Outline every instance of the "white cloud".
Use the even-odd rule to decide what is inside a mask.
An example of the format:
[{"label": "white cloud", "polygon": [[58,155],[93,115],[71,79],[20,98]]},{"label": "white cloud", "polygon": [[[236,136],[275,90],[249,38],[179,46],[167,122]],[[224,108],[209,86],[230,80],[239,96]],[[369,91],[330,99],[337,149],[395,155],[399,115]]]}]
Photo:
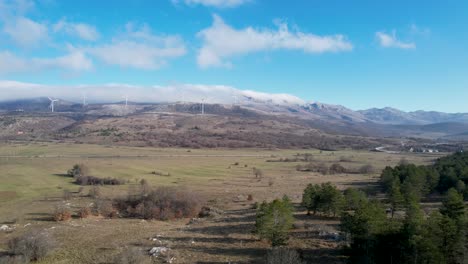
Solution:
[{"label": "white cloud", "polygon": [[64,32],[69,35],[76,36],[82,39],[90,41],[94,41],[98,39],[99,38],[99,34],[97,30],[94,26],[88,24],[82,23],[72,23],[65,21],[67,20],[62,19],[53,26],[54,33],[55,32]]},{"label": "white cloud", "polygon": [[210,6],[220,8],[230,8],[239,6],[243,4],[252,1],[250,0],[173,0],[171,1],[175,4],[179,4],[181,2],[185,3],[187,5],[197,5],[197,4],[206,6]]},{"label": "white cloud", "polygon": [[48,29],[46,25],[41,23],[37,22],[25,17],[16,17],[16,18],[6,21],[3,29],[5,33],[11,37],[14,41],[20,45],[25,47],[38,46],[40,43],[48,38]]},{"label": "white cloud", "polygon": [[416,48],[416,44],[412,42],[403,42],[397,39],[395,30],[391,32],[393,33],[389,34],[388,34],[384,32],[376,32],[376,37],[379,42],[380,46],[387,48],[391,48],[410,49],[414,49]]},{"label": "white cloud", "polygon": [[218,16],[214,14],[214,21],[212,26],[201,31],[196,35],[203,40],[203,45],[198,52],[197,61],[200,67],[221,66],[228,66],[231,64],[226,59],[236,56],[260,51],[285,49],[286,50],[301,50],[307,53],[318,53],[348,51],[353,50],[353,45],[342,35],[320,36],[308,33],[304,33],[299,31],[290,31],[286,23],[278,22],[278,30],[266,29],[257,29],[250,27],[238,30],[228,25]]},{"label": "white cloud", "polygon": [[421,27],[413,23],[413,24],[410,25],[409,28],[410,33],[414,35],[418,35],[427,36],[431,34],[431,30],[429,28],[425,27]]},{"label": "white cloud", "polygon": [[82,52],[78,51],[72,51],[68,54],[63,56],[51,58],[35,58],[27,59],[19,57],[7,51],[0,52],[0,74],[16,73],[21,72],[38,72],[46,69],[61,70],[72,71],[74,72],[91,70],[93,67],[92,61]]},{"label": "white cloud", "polygon": [[0,101],[36,97],[51,96],[70,101],[80,102],[83,93],[86,93],[89,100],[93,102],[115,102],[122,101],[122,96],[127,95],[130,101],[137,102],[175,102],[183,100],[187,102],[199,102],[204,98],[208,98],[207,103],[223,103],[227,104],[234,103],[234,96],[237,96],[238,101],[245,105],[254,104],[260,102],[266,102],[283,105],[288,104],[302,104],[305,102],[296,96],[285,94],[274,94],[258,92],[250,90],[240,90],[230,86],[222,85],[179,84],[164,86],[143,86],[123,84],[85,85],[68,86],[64,85],[56,86],[44,85],[4,80],[0,80]]},{"label": "white cloud", "polygon": [[128,24],[126,33],[116,38],[110,43],[97,46],[85,50],[99,59],[108,64],[147,70],[157,69],[166,64],[168,60],[182,56],[187,53],[183,40],[178,36],[161,36],[152,34],[148,26],[144,26],[138,30],[134,30],[132,25]]}]

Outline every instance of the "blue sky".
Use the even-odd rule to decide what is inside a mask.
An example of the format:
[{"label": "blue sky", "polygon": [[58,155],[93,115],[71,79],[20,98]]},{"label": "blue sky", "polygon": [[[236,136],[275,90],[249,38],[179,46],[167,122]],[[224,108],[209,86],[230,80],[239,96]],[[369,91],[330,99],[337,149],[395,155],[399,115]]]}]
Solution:
[{"label": "blue sky", "polygon": [[468,33],[466,29],[468,22],[468,1],[391,1],[293,0],[289,1],[269,0],[158,0],[110,1],[0,0],[0,93],[11,95],[25,83],[41,85],[50,89],[78,89],[79,85],[129,84],[138,87],[189,85],[213,86],[218,85],[267,93],[287,93],[303,99],[343,105],[355,109],[390,106],[409,111],[422,109],[452,112],[468,112]]}]

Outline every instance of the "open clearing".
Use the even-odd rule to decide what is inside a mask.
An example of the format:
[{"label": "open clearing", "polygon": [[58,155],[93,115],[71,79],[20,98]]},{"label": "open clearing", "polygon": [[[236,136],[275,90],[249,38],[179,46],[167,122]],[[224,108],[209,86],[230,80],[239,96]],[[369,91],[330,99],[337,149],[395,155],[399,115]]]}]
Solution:
[{"label": "open clearing", "polygon": [[[46,229],[59,241],[59,248],[42,263],[112,263],[114,256],[125,248],[135,247],[145,251],[158,244],[148,239],[157,236],[163,245],[171,248],[176,258],[174,263],[260,263],[269,245],[253,236],[255,210],[251,209],[254,202],[279,198],[286,194],[296,203],[300,202],[303,189],[309,183],[331,182],[343,189],[351,186],[364,187],[373,185],[384,167],[396,165],[402,158],[417,164],[428,164],[442,154],[392,154],[363,151],[278,150],[256,149],[171,149],[52,143],[11,143],[0,145],[0,224],[7,224],[17,227],[11,232],[0,232],[0,252],[6,252],[6,240],[30,229]],[[188,224],[189,219],[173,221],[146,221],[138,219],[106,219],[95,217],[82,220],[78,219],[59,223],[50,221],[54,206],[61,203],[64,189],[74,192],[72,200],[67,201],[72,209],[91,203],[92,199],[86,196],[90,187],[86,187],[81,194],[76,193],[80,186],[73,183],[73,179],[62,175],[76,163],[82,163],[90,168],[90,175],[100,177],[112,177],[128,180],[127,184],[119,186],[105,186],[101,188],[106,197],[125,195],[130,189],[138,187],[140,179],[145,179],[153,186],[182,186],[200,193],[208,204],[224,210],[224,214],[219,217]],[[338,220],[309,216],[299,210],[296,214],[297,229],[293,230],[289,246],[301,250],[306,259],[315,263],[342,263],[343,259],[337,255],[337,243],[319,236],[317,231],[325,229],[337,230]],[[294,158],[297,153],[309,153],[313,155],[313,163],[339,164],[351,170],[369,164],[376,168],[376,172],[368,175],[356,174],[322,175],[318,173],[297,171],[296,166],[307,162],[270,162],[285,158]],[[264,174],[261,180],[254,178],[252,167],[260,168]],[[253,201],[245,200],[248,194],[253,195]],[[152,173],[153,171],[168,176],[160,176]]]}]

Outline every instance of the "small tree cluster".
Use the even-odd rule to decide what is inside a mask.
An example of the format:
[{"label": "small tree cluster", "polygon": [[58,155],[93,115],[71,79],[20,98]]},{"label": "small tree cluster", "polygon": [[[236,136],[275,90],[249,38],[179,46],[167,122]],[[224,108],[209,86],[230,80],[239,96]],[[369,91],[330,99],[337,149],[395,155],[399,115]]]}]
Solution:
[{"label": "small tree cluster", "polygon": [[307,213],[313,212],[315,214],[318,212],[328,215],[332,214],[334,216],[340,212],[343,207],[344,203],[344,198],[342,193],[335,186],[330,183],[324,183],[320,185],[316,184],[309,184],[306,188],[303,193],[302,201],[302,205],[307,209]]},{"label": "small tree cluster", "polygon": [[349,237],[350,246],[348,252],[350,263],[414,263],[448,263],[453,264],[464,263],[467,254],[465,249],[467,229],[465,208],[462,195],[454,189],[450,189],[447,194],[439,211],[431,213],[428,217],[424,217],[424,213],[420,208],[418,200],[409,201],[405,207],[405,217],[401,219],[388,218],[384,208],[378,201],[366,199],[360,202],[353,212],[344,212],[341,221],[341,228]]},{"label": "small tree cluster", "polygon": [[198,195],[185,189],[169,187],[161,187],[156,189],[151,190],[147,193],[140,192],[136,194],[131,194],[127,197],[123,199],[118,199],[116,202],[117,207],[123,215],[147,219],[151,219],[168,220],[177,218],[194,217],[199,214],[201,207],[201,200]]},{"label": "small tree cluster", "polygon": [[285,245],[288,239],[288,232],[293,226],[294,219],[293,214],[293,208],[289,199],[286,195],[282,200],[277,199],[269,203],[265,202],[260,204],[257,210],[255,226],[256,228],[256,234],[258,234],[260,238],[270,241],[271,245],[275,247],[276,246]]}]

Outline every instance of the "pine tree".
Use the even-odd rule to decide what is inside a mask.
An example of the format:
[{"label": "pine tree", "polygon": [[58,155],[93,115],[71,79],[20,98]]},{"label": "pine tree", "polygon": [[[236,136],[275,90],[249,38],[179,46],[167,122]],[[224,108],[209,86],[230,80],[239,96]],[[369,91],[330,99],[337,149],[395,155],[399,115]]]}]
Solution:
[{"label": "pine tree", "polygon": [[256,229],[256,233],[262,238],[270,241],[272,246],[278,246],[286,244],[288,237],[288,233],[292,226],[294,220],[293,213],[293,207],[288,197],[286,196],[281,200],[276,199],[270,203],[263,202],[260,206],[257,212],[255,225]]}]

